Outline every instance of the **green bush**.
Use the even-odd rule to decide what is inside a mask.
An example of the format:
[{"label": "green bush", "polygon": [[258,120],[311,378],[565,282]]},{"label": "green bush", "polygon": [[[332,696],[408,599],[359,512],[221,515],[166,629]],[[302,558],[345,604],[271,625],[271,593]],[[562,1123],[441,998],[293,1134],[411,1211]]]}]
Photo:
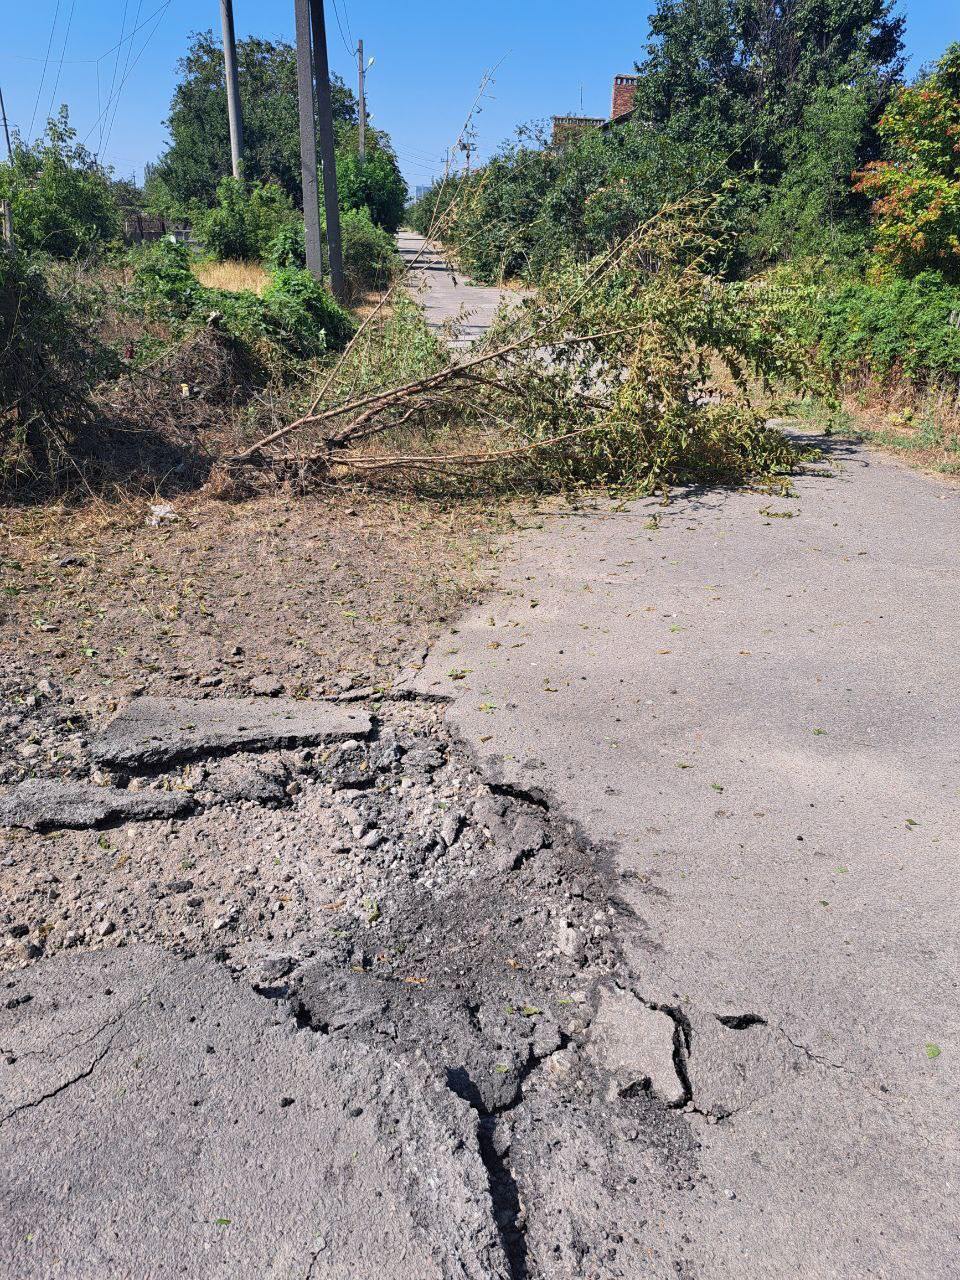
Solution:
[{"label": "green bush", "polygon": [[305,251],[304,228],[302,221],[298,220],[284,225],[269,242],[264,260],[265,265],[273,271],[288,267],[303,267],[305,263]]},{"label": "green bush", "polygon": [[338,350],[345,346],[354,330],[353,322],[347,313],[314,277],[304,269],[289,267],[276,271],[262,297],[269,331],[305,356],[320,354],[323,349]]},{"label": "green bush", "polygon": [[0,252],[0,409],[0,479],[5,486],[26,471],[51,477],[64,463],[80,429],[94,418],[90,395],[94,382],[112,366],[107,352],[88,336],[89,303],[72,272],[46,273],[23,253],[12,255]]},{"label": "green bush", "polygon": [[[425,235],[436,215],[446,215],[440,234],[455,250],[462,267],[478,280],[494,282],[514,276],[537,282],[561,261],[583,262],[604,251],[655,214],[662,205],[685,194],[692,185],[691,174],[709,174],[714,168],[701,148],[672,141],[668,136],[631,123],[606,132],[594,128],[575,135],[559,146],[543,147],[543,139],[525,137],[505,148],[476,174],[436,185],[407,212],[413,227]],[[740,189],[725,187],[720,173],[711,180],[719,196],[711,214],[717,230],[739,224]]]},{"label": "green bush", "polygon": [[394,156],[380,145],[367,150],[365,161],[361,164],[357,152],[351,147],[339,148],[337,154],[337,181],[341,211],[366,209],[375,225],[392,234],[398,230],[402,222],[407,198],[407,189]]},{"label": "green bush", "polygon": [[877,284],[854,280],[825,285],[811,284],[796,291],[796,307],[808,341],[818,348],[821,359],[833,372],[842,376],[872,376],[882,380],[901,376],[920,387],[960,376],[960,287],[946,282],[939,273],[927,271],[909,280],[894,279]]},{"label": "green bush", "polygon": [[422,236],[426,236],[439,227],[437,234],[444,234],[447,213],[459,193],[462,180],[457,176],[437,180],[420,198],[409,205],[406,214],[406,223]]},{"label": "green bush", "polygon": [[[389,283],[398,267],[399,259],[392,236],[372,222],[369,211],[362,209],[345,209],[341,214],[341,238],[347,299],[354,301],[369,289],[383,288]],[[284,226],[269,244],[265,260],[271,270],[305,266],[304,229],[301,221]],[[322,229],[323,252],[326,261],[325,225]]]},{"label": "green bush", "polygon": [[256,183],[249,185],[230,176],[222,179],[217,188],[217,205],[210,209],[195,208],[192,214],[193,226],[202,244],[217,259],[257,260],[267,256],[272,243],[279,233],[296,222],[297,215],[290,197],[279,186],[269,183]]},{"label": "green bush", "polygon": [[29,145],[16,138],[12,161],[0,165],[0,197],[11,202],[18,247],[29,252],[40,251],[65,259],[84,254],[115,239],[121,232],[121,218],[108,174],[82,145],[75,142],[76,132],[69,125],[67,113],[64,107],[57,118],[49,120],[44,137]]},{"label": "green bush", "polygon": [[345,210],[341,217],[341,232],[345,279],[348,297],[355,300],[367,290],[385,288],[394,276],[399,260],[393,238],[384,228],[374,225],[368,210],[363,208]]},{"label": "green bush", "polygon": [[277,269],[262,296],[249,292],[229,292],[203,287],[190,270],[190,255],[186,247],[164,239],[138,253],[131,300],[153,318],[173,323],[175,329],[187,329],[214,324],[233,338],[274,362],[287,363],[293,358],[310,358],[344,346],[353,332],[353,321],[332,297],[307,271],[296,267]]}]

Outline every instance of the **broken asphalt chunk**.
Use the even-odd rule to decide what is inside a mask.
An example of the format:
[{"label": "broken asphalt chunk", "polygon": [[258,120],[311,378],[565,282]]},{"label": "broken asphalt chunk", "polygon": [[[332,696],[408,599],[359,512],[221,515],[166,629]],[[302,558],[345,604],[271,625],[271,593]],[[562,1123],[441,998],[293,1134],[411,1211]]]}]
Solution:
[{"label": "broken asphalt chunk", "polygon": [[93,784],[53,779],[31,779],[21,783],[0,800],[0,823],[6,826],[43,830],[93,827],[114,821],[145,820],[180,816],[193,808],[192,796],[183,792],[148,790],[127,790],[97,786]]},{"label": "broken asphalt chunk", "polygon": [[645,1004],[629,991],[616,988],[602,991],[591,1031],[592,1050],[596,1061],[613,1076],[619,1093],[635,1087],[646,1087],[668,1106],[681,1106],[687,1099],[687,1090],[677,1071],[674,1054],[676,1025],[668,1014]]},{"label": "broken asphalt chunk", "polygon": [[245,749],[268,749],[312,745],[368,736],[371,728],[370,717],[364,712],[323,701],[305,701],[289,699],[199,699],[144,697],[136,699],[116,716],[92,742],[92,754],[100,764],[131,769],[165,765],[175,761]]}]

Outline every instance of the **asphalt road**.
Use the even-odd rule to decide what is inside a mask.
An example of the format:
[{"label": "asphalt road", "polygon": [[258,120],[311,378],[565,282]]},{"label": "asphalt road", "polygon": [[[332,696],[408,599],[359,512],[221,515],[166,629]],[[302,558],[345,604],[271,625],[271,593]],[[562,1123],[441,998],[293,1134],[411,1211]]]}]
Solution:
[{"label": "asphalt road", "polygon": [[492,287],[475,285],[465,279],[444,260],[437,248],[422,237],[410,231],[401,231],[397,238],[400,255],[411,267],[408,283],[423,307],[427,322],[433,330],[445,332],[455,349],[465,349],[488,329],[502,303],[520,295]]},{"label": "asphalt road", "polygon": [[[957,672],[960,668],[960,489],[851,446],[831,445],[831,474],[801,478],[791,501],[743,493],[686,491],[665,506],[654,500],[535,521],[507,555],[499,590],[435,645],[415,686],[452,697],[452,719],[489,767],[523,789],[542,789],[614,852],[624,899],[635,912],[622,937],[638,990],[686,1019],[692,1098],[688,1119],[701,1144],[700,1162],[717,1194],[684,1206],[683,1196],[650,1208],[666,1238],[683,1228],[698,1280],[738,1277],[943,1277],[960,1275],[960,1223],[956,1208],[960,1162],[958,949],[960,748]],[[754,1060],[716,1100],[725,1062],[710,1040],[717,1014],[745,1034],[764,1030]]]}]

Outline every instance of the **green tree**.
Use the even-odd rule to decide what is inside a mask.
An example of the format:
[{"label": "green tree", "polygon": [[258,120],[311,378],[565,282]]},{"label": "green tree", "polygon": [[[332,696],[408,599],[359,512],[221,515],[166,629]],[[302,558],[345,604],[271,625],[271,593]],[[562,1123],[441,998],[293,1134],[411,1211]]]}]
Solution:
[{"label": "green tree", "polygon": [[375,225],[391,233],[396,232],[402,222],[407,198],[407,188],[392,150],[375,136],[373,146],[368,145],[364,162],[360,163],[354,137],[348,135],[337,150],[337,182],[341,208],[345,210],[366,209]]},{"label": "green tree", "polygon": [[886,149],[885,158],[870,164],[856,175],[856,189],[873,200],[872,212],[875,224],[874,252],[877,275],[914,274],[933,267],[950,279],[960,282],[960,44],[952,44],[931,73],[922,77],[916,85],[901,90],[892,100],[878,128]]},{"label": "green tree", "polygon": [[797,252],[849,252],[865,240],[864,204],[851,195],[849,173],[878,155],[875,125],[903,68],[903,18],[893,13],[893,0],[661,0],[650,20],[651,37],[638,71],[637,115],[677,140],[701,147],[755,189],[745,202],[760,212],[748,244],[753,257],[762,261]]},{"label": "green tree", "polygon": [[[173,96],[167,125],[172,139],[170,147],[151,170],[147,180],[148,194],[154,205],[168,212],[184,212],[191,202],[213,205],[220,180],[231,173],[226,89],[221,45],[210,30],[194,34],[187,55],[178,62],[179,81]],[[299,205],[301,200],[299,137],[295,49],[290,43],[250,37],[237,43],[238,74],[244,131],[244,176],[249,180],[277,184]],[[331,77],[335,127],[340,131],[357,122],[357,99],[337,75]]]},{"label": "green tree", "polygon": [[260,259],[266,255],[272,242],[283,228],[300,221],[289,195],[279,185],[262,182],[247,184],[230,176],[222,178],[217,190],[217,204],[210,210],[198,205],[194,210],[192,219],[195,230],[206,248],[219,259]]},{"label": "green tree", "polygon": [[782,170],[784,133],[801,127],[817,91],[855,84],[881,104],[903,70],[903,17],[893,14],[893,0],[661,0],[650,20],[650,39],[644,60],[638,66],[637,106],[644,120],[669,128],[674,135],[736,156],[740,167],[750,169],[757,163],[778,173]]},{"label": "green tree", "polygon": [[62,259],[84,253],[116,237],[120,233],[121,220],[109,173],[98,165],[92,154],[76,141],[76,131],[70,127],[67,108],[63,105],[58,116],[49,120],[44,136],[29,146],[17,135],[14,140],[12,161],[0,165],[0,196],[11,202],[17,238],[21,247],[29,251],[40,250]]}]

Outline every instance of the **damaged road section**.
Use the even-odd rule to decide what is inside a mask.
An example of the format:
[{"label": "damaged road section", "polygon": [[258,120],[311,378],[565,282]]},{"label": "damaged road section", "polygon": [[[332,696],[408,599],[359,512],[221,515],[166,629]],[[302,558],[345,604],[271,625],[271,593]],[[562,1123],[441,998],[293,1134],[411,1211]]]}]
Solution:
[{"label": "damaged road section", "polygon": [[329,702],[286,699],[199,699],[140,697],[118,714],[92,742],[92,755],[101,766],[131,769],[162,766],[181,760],[245,749],[256,750],[317,744],[366,735],[370,729],[369,717],[361,710],[345,708]]},{"label": "damaged road section", "polygon": [[283,1006],[268,1004],[212,961],[184,959],[149,947],[57,959],[7,979],[0,1019],[3,1054],[0,1134],[5,1169],[0,1196],[0,1273],[8,1276],[81,1277],[112,1276],[350,1277],[354,1280],[430,1280],[455,1275],[475,1280],[505,1280],[509,1276],[489,1202],[471,1109],[431,1076],[422,1061],[303,1033]]},{"label": "damaged road section", "polygon": [[[368,1276],[550,1278],[684,1275],[697,1204],[721,1194],[700,1169],[694,1121],[715,1077],[742,1103],[763,1063],[735,1063],[729,1090],[717,1060],[724,1037],[752,1044],[765,1026],[737,1029],[712,1018],[716,1042],[644,1001],[617,945],[623,908],[610,891],[608,858],[542,794],[520,791],[481,774],[472,755],[446,731],[443,706],[413,698],[335,714],[333,741],[287,747],[289,723],[259,751],[226,735],[256,722],[247,706],[200,739],[216,701],[122,713],[106,730],[117,764],[105,770],[102,745],[86,780],[50,785],[88,788],[106,805],[117,797],[182,797],[189,811],[101,829],[8,833],[0,862],[4,967],[1,1156],[12,1170],[0,1232],[0,1259],[20,1277],[179,1273],[190,1249],[195,1280]],[[57,1125],[71,1144],[67,1170],[55,1185],[57,1155],[45,1156]],[[128,1216],[82,1228],[96,1216],[88,1186]],[[679,1196],[691,1214],[671,1214],[669,1231],[650,1227]]]}]

